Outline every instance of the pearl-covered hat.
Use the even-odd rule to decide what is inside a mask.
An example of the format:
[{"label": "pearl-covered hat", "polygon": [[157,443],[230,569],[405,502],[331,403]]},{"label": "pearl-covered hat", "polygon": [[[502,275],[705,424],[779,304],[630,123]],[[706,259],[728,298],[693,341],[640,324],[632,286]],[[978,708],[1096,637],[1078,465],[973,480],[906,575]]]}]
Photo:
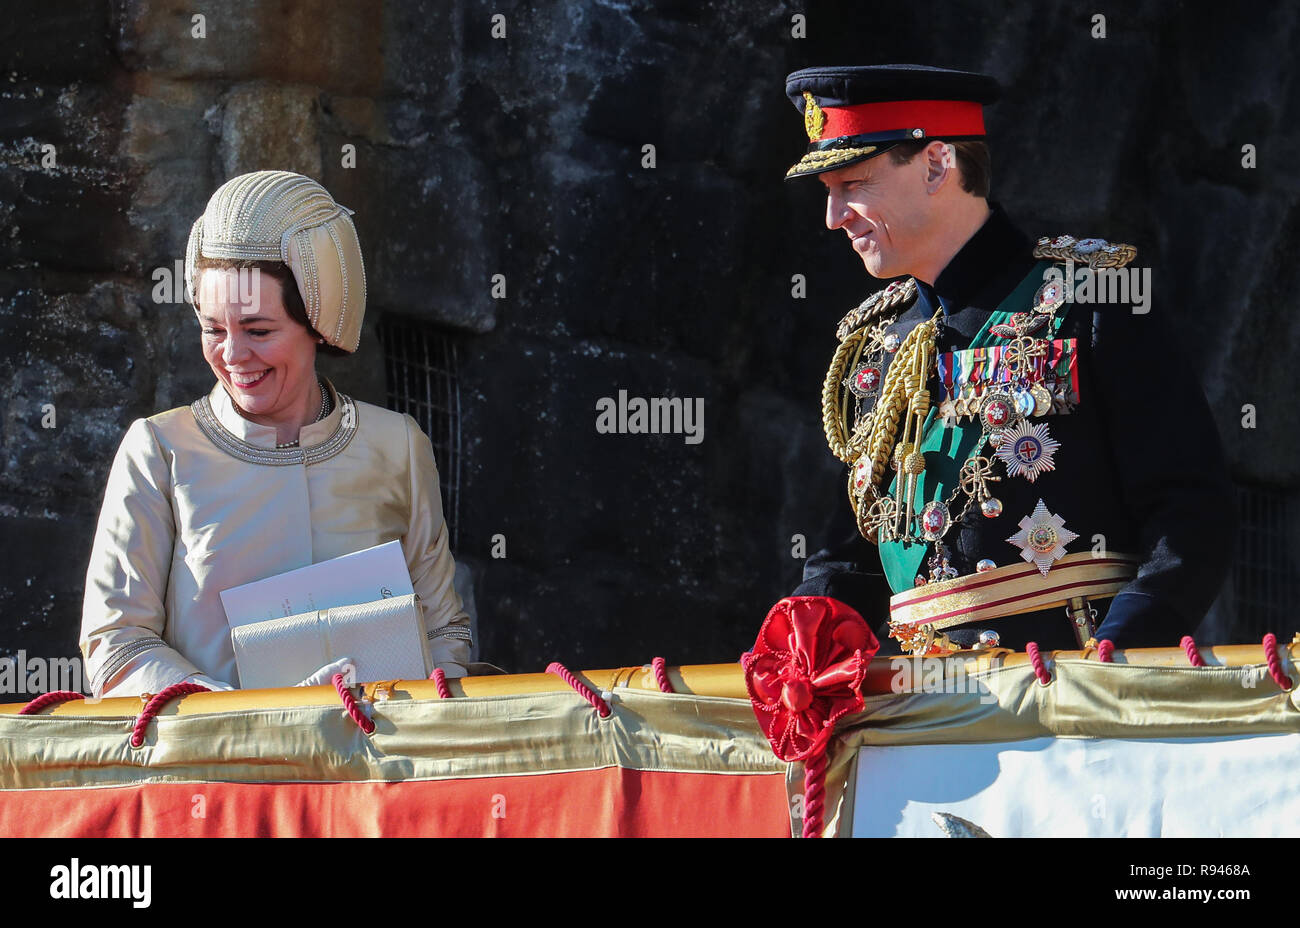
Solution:
[{"label": "pearl-covered hat", "polygon": [[357,349],[366,302],[365,273],[357,235],[351,217],[353,211],[336,203],[325,188],[307,176],[283,171],[260,171],[236,176],[217,189],[208,202],[205,213],[193,224],[187,245],[185,263],[186,297],[195,305],[195,264],[198,258],[281,261],[289,267],[295,279],[311,325],[330,344],[352,353]]}]

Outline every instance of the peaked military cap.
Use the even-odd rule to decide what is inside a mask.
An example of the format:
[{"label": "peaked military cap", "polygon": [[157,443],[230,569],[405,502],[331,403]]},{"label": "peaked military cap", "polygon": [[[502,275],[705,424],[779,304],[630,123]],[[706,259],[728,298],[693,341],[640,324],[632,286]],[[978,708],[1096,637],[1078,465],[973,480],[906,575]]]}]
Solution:
[{"label": "peaked military cap", "polygon": [[793,72],[786,78],[786,94],[803,115],[809,145],[807,153],[787,173],[786,178],[814,175],[848,166],[880,154],[902,142],[921,139],[972,140],[985,138],[983,105],[995,102],[1001,91],[995,79],[985,74],[906,64],[853,67],[813,67]]}]

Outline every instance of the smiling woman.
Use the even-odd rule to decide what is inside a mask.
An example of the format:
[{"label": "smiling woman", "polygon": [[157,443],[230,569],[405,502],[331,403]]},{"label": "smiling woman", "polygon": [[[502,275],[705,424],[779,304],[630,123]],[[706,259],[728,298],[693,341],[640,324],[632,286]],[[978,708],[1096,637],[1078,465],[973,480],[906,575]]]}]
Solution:
[{"label": "smiling woman", "polygon": [[278,447],[293,446],[300,425],[324,407],[327,396],[323,388],[318,393],[313,364],[317,350],[344,356],[349,352],[325,343],[325,339],[312,326],[291,272],[284,263],[250,260],[235,262],[200,257],[195,266],[200,275],[194,307],[200,322],[204,357],[219,381],[230,393],[243,415],[251,421],[277,427]]},{"label": "smiling woman", "polygon": [[[359,245],[350,216],[318,183],[299,174],[266,171],[237,176],[216,191],[192,229],[186,256],[186,291],[200,323],[202,353],[217,380],[209,394],[191,404],[131,422],[111,468],[87,574],[80,644],[94,694],[109,697],[157,691],[184,680],[221,690],[237,687],[240,676],[220,595],[223,590],[399,539],[415,594],[419,594],[431,662],[450,676],[462,676],[471,651],[469,620],[453,587],[454,573],[431,442],[410,416],[350,398],[314,372],[317,351],[349,355],[357,349],[365,305],[365,279]],[[302,682],[326,683],[332,664]]]}]

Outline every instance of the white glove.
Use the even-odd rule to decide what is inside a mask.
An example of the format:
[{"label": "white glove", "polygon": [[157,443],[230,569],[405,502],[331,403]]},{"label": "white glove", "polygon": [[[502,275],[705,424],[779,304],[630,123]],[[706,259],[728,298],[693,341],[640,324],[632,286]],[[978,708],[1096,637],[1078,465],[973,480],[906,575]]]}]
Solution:
[{"label": "white glove", "polygon": [[237,688],[225,682],[217,680],[202,673],[194,673],[185,678],[183,682],[200,684],[213,691],[235,691]]},{"label": "white glove", "polygon": [[316,686],[329,684],[333,676],[338,673],[343,673],[345,678],[345,685],[355,685],[355,661],[349,657],[343,657],[324,666],[294,686]]}]

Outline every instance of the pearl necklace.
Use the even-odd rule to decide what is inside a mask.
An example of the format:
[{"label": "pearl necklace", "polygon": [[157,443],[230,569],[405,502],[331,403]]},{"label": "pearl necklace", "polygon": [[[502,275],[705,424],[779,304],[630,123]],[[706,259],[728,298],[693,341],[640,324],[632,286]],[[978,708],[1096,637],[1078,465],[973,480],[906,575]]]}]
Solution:
[{"label": "pearl necklace", "polygon": [[[317,416],[314,422],[320,422],[327,416],[330,410],[329,395],[324,383],[318,377],[318,384],[321,395],[321,405]],[[288,442],[276,444],[277,449],[295,448],[299,445],[299,440],[294,440]]]}]

